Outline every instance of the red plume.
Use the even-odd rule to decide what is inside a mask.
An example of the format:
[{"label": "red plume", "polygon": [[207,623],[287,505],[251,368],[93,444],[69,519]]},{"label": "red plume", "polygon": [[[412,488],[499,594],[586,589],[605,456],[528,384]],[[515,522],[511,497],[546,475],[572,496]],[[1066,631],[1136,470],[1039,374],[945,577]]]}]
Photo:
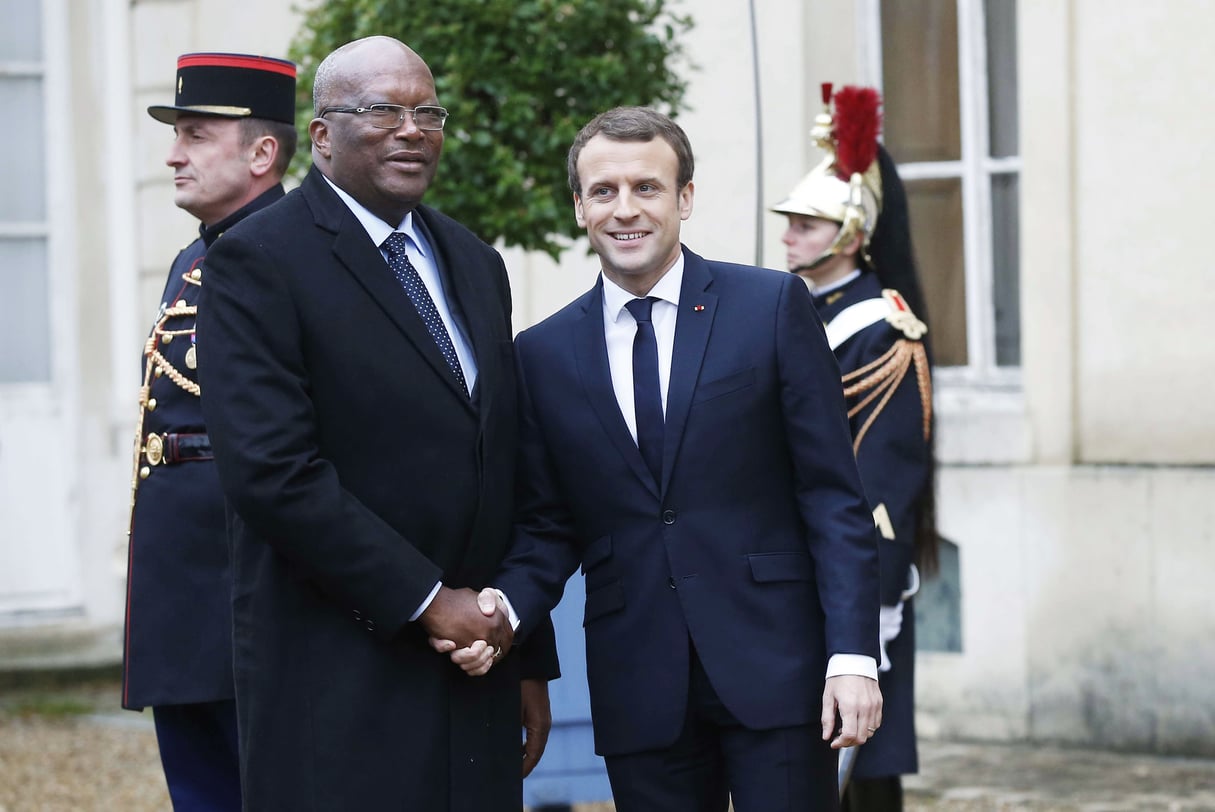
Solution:
[{"label": "red plume", "polygon": [[871,88],[852,86],[844,86],[835,95],[834,133],[836,140],[836,165],[838,174],[846,180],[854,173],[864,173],[877,157],[878,136],[881,126],[881,99],[877,91]]}]

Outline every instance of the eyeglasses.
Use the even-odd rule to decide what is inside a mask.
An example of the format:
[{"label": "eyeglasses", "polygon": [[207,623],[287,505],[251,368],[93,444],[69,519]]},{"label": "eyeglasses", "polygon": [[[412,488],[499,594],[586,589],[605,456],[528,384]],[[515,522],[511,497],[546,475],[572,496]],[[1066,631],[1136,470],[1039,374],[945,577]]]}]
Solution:
[{"label": "eyeglasses", "polygon": [[322,117],[331,112],[348,113],[365,116],[372,127],[383,129],[395,129],[404,123],[406,114],[412,114],[415,124],[419,130],[430,131],[442,130],[449,112],[444,107],[427,105],[410,108],[400,105],[384,103],[377,103],[362,107],[328,107],[321,110],[318,117]]}]

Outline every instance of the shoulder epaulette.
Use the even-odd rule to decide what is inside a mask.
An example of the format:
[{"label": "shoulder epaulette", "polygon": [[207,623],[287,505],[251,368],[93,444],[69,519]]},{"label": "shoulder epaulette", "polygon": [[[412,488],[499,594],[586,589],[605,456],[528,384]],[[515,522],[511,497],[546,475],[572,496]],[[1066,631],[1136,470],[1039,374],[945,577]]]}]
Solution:
[{"label": "shoulder epaulette", "polygon": [[[903,335],[882,356],[859,368],[843,375],[844,392],[850,420],[872,404],[872,409],[854,437],[854,452],[858,451],[868,430],[880,414],[910,369],[914,369],[921,402],[923,435],[926,441],[931,437],[932,387],[927,353],[921,340],[927,331],[926,325],[916,317],[901,295],[893,289],[883,289],[881,297],[862,301],[845,309],[827,326],[828,338],[832,341],[832,327],[851,311],[856,313],[836,331],[836,337],[843,334],[845,326],[850,331],[839,343],[868,326],[884,319]],[[839,345],[833,341],[832,349]]]},{"label": "shoulder epaulette", "polygon": [[911,340],[920,340],[926,334],[927,330],[925,323],[914,314],[904,298],[898,291],[891,289],[883,289],[882,293],[883,297],[890,305],[890,313],[886,316],[886,320],[906,337]]}]

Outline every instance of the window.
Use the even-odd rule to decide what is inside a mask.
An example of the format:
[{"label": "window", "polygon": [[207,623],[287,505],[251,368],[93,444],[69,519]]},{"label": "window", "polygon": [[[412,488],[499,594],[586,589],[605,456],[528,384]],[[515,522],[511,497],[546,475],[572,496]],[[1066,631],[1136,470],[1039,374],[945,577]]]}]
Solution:
[{"label": "window", "polygon": [[899,166],[908,193],[916,255],[928,305],[940,380],[1012,388],[1019,382],[1020,349],[1018,225],[1020,159],[1017,137],[1016,0],[869,0],[864,20],[869,41],[879,46],[868,48],[870,81],[881,86],[884,99],[884,142]]},{"label": "window", "polygon": [[0,18],[5,21],[0,30],[0,107],[14,125],[6,128],[6,147],[0,151],[0,174],[9,193],[0,196],[0,384],[49,381],[51,372],[49,323],[47,195],[45,137],[45,89],[40,4],[16,0],[0,0]]}]

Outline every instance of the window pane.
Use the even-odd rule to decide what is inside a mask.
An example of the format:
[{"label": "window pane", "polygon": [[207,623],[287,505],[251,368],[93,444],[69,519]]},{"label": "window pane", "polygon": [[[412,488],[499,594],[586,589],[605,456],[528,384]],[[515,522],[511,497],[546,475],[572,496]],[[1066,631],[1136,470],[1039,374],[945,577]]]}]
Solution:
[{"label": "window pane", "polygon": [[1020,361],[1019,260],[1019,174],[1007,174],[992,176],[993,290],[993,303],[995,318],[996,362],[998,366],[1018,366]]},{"label": "window pane", "polygon": [[990,149],[992,157],[1008,157],[1018,154],[1017,78],[1016,61],[1016,0],[985,0],[986,17]]},{"label": "window pane", "polygon": [[48,308],[46,240],[39,239],[0,239],[0,383],[28,382],[49,380],[50,366],[50,352],[48,328]]},{"label": "window pane", "polygon": [[941,366],[962,366],[967,364],[966,286],[963,243],[961,182],[958,178],[906,181],[914,246],[926,298],[931,340],[935,363]]},{"label": "window pane", "polygon": [[0,27],[0,61],[21,62],[37,62],[41,60],[41,33],[40,18],[41,2],[27,0],[0,0],[0,19],[3,23]]},{"label": "window pane", "polygon": [[958,59],[957,0],[882,0],[881,11],[885,143],[897,162],[958,160],[961,156]]},{"label": "window pane", "polygon": [[[42,80],[38,78],[0,78],[0,110],[7,111],[10,123],[5,129],[5,146],[0,151],[0,176],[3,180],[5,193],[0,195],[0,221],[41,222],[45,219],[44,132],[44,108],[42,94]],[[12,126],[14,120],[19,120],[20,126]],[[20,111],[20,115],[14,118],[13,111]]]}]

